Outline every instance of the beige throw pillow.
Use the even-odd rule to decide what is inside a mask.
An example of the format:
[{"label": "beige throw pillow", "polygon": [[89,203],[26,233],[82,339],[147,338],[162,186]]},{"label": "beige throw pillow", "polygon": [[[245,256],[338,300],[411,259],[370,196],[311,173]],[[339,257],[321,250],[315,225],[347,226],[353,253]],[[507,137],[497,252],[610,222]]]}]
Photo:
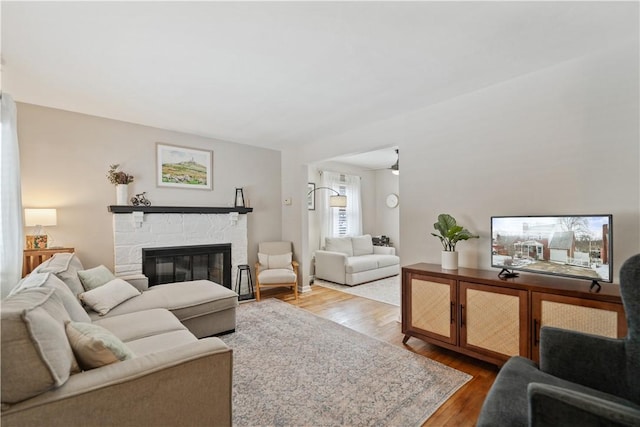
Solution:
[{"label": "beige throw pillow", "polygon": [[117,278],[95,289],[80,294],[80,300],[92,309],[100,314],[101,316],[107,314],[113,308],[125,301],[136,296],[140,295],[140,291],[130,284],[123,280]]},{"label": "beige throw pillow", "polygon": [[108,268],[103,265],[99,266],[91,269],[79,271],[77,273],[80,279],[85,290],[88,291],[99,287],[115,279],[116,278],[112,272]]},{"label": "beige throw pillow", "polygon": [[133,358],[135,356],[128,347],[119,339],[108,330],[95,324],[78,322],[68,322],[66,325],[66,332],[69,342],[78,361],[83,370],[87,370],[103,366],[117,362]]}]

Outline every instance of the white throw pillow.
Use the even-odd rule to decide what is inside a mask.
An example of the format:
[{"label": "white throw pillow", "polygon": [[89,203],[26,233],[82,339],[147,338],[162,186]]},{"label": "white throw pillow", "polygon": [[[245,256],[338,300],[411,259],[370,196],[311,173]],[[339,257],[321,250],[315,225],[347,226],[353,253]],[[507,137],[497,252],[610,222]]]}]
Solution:
[{"label": "white throw pillow", "polygon": [[356,237],[352,237],[353,255],[356,256],[373,254],[373,246],[372,239],[371,235],[367,234],[365,235]]},{"label": "white throw pillow", "polygon": [[140,291],[130,284],[123,280],[117,278],[99,287],[83,293],[79,297],[83,302],[101,315],[105,315],[113,308],[125,301],[136,296],[140,295]]}]

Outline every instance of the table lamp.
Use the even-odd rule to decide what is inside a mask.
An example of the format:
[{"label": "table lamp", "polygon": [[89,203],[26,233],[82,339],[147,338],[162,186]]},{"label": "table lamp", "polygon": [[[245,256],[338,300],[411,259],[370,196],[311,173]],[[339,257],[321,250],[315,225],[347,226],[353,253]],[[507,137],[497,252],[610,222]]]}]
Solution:
[{"label": "table lamp", "polygon": [[47,247],[47,235],[44,226],[57,226],[57,213],[56,209],[46,208],[48,209],[30,209],[28,208],[24,210],[25,218],[25,226],[30,227],[35,227],[31,234],[26,236],[26,249],[43,249]]}]

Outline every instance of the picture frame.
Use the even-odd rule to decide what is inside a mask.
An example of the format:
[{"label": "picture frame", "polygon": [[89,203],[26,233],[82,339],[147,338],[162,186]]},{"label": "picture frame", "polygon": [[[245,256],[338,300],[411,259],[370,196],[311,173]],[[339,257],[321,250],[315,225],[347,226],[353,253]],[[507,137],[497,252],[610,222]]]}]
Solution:
[{"label": "picture frame", "polygon": [[158,187],[166,187],[190,189],[213,190],[213,151],[172,145],[158,142],[156,145],[156,183]]},{"label": "picture frame", "polygon": [[315,210],[315,191],[316,187],[315,183],[309,181],[308,186],[308,193],[307,200],[308,210]]}]

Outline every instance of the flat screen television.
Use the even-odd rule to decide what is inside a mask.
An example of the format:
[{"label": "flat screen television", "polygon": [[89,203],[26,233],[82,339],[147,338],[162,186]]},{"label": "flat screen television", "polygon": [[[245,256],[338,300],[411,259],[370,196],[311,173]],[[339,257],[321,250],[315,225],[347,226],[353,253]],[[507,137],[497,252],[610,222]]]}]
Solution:
[{"label": "flat screen television", "polygon": [[492,254],[492,267],[501,268],[500,277],[517,277],[515,270],[588,280],[592,281],[592,287],[600,282],[612,282],[613,273],[612,250],[612,215],[556,215],[552,216],[491,216]]}]

